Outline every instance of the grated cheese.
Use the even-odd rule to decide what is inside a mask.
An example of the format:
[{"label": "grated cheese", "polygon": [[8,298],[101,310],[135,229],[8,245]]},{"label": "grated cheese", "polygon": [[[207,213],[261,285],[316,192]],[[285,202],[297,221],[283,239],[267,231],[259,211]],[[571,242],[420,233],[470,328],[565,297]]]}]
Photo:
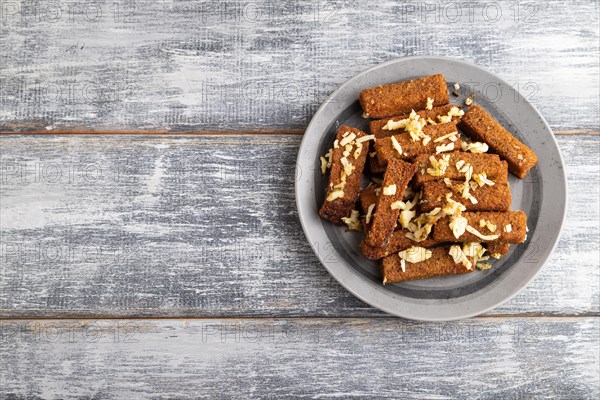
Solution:
[{"label": "grated cheese", "polygon": [[372,213],[376,205],[374,202],[373,204],[369,205],[365,219],[365,220],[367,224],[369,223],[371,219]]},{"label": "grated cheese", "polygon": [[416,246],[411,247],[398,253],[400,259],[410,263],[417,263],[422,262],[432,257],[432,251],[428,249],[422,247]]},{"label": "grated cheese", "polygon": [[404,154],[403,153],[402,149],[400,145],[394,136],[391,136],[391,141],[394,148],[399,154],[400,155]]},{"label": "grated cheese", "polygon": [[342,217],[341,220],[348,226],[350,230],[357,231],[362,231],[362,225],[359,219],[359,212],[356,210],[352,210],[351,215],[348,219],[348,217]]},{"label": "grated cheese", "polygon": [[495,240],[499,238],[499,235],[485,235],[483,234],[473,227],[469,225],[467,225],[466,230],[467,231],[478,237],[483,240],[490,241]]},{"label": "grated cheese", "polygon": [[441,152],[446,152],[454,150],[454,144],[455,143],[451,142],[449,144],[436,146],[436,154],[443,153]]},{"label": "grated cheese", "polygon": [[451,223],[450,221],[449,226],[452,231],[454,235],[457,239],[464,234],[468,224],[468,220],[464,217],[459,215],[451,218]]},{"label": "grated cheese", "polygon": [[452,257],[455,264],[461,264],[467,268],[469,270],[473,269],[472,268],[472,264],[468,259],[466,255],[463,251],[459,245],[454,245],[450,247],[449,252],[450,256]]},{"label": "grated cheese", "polygon": [[396,186],[397,185],[393,184],[383,188],[383,195],[395,195],[396,193]]},{"label": "grated cheese", "polygon": [[426,108],[428,110],[432,110],[433,107],[434,99],[428,97],[427,99]]},{"label": "grated cheese", "polygon": [[342,198],[344,197],[344,193],[343,190],[334,190],[336,191],[332,191],[326,200],[330,202],[338,198]]},{"label": "grated cheese", "polygon": [[458,132],[456,131],[439,137],[435,139],[434,138],[434,142],[439,142],[449,138],[453,142],[457,140],[457,138]]},{"label": "grated cheese", "polygon": [[347,133],[343,135],[349,134],[346,136],[344,136],[340,143],[341,146],[344,146],[350,143],[356,138],[356,134],[354,133],[345,132]]},{"label": "grated cheese", "polygon": [[376,139],[375,135],[365,135],[355,140],[356,143],[361,143],[366,141],[370,141],[371,140],[376,141]]}]

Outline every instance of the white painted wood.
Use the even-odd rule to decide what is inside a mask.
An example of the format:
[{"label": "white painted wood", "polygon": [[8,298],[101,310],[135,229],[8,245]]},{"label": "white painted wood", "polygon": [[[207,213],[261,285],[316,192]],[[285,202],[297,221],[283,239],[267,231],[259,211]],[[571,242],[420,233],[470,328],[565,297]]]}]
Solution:
[{"label": "white painted wood", "polygon": [[[599,398],[598,310],[600,306],[598,136],[563,136],[558,139],[566,163],[569,182],[569,212],[563,236],[548,266],[524,292],[486,317],[451,323],[413,324],[383,315],[347,293],[325,272],[307,244],[295,214],[293,175],[299,135],[213,137],[75,136],[0,136],[0,399],[103,398],[157,398],[356,397],[446,399]],[[368,67],[398,57],[423,54],[451,56],[474,62],[508,81],[538,107],[554,129],[569,133],[598,133],[599,53],[598,2],[574,0],[561,2],[329,1],[308,2],[159,0],[155,1],[33,2],[2,0],[0,4],[0,131],[117,130],[167,132],[303,129],[320,103],[343,82]],[[216,319],[166,320],[11,320],[7,318],[103,317],[207,317]]]},{"label": "white painted wood", "polygon": [[594,318],[482,318],[450,323],[413,324],[394,319],[268,319],[262,319],[91,321],[67,320],[41,321],[2,321],[0,397],[45,399],[64,398],[136,399],[159,398],[180,399],[213,398],[329,398],[494,399],[527,399],[531,398],[594,399],[600,395],[599,380],[600,350],[598,338],[599,320]]},{"label": "white painted wood", "polygon": [[[0,137],[2,174],[0,218],[1,237],[0,314],[5,317],[179,316],[372,316],[383,314],[365,305],[339,286],[319,263],[305,239],[296,216],[294,196],[294,162],[301,137],[288,135],[240,136],[6,136]],[[598,267],[599,199],[598,155],[600,143],[599,136],[559,136],[558,140],[565,161],[569,184],[568,217],[560,243],[541,275],[520,295],[491,313],[506,315],[524,314],[561,315],[598,314],[600,275]]]},{"label": "white painted wood", "polygon": [[112,129],[165,129],[174,131],[271,128],[304,128],[318,105],[343,82],[364,69],[384,61],[408,55],[445,55],[473,62],[503,77],[539,107],[554,129],[598,129],[599,52],[598,2],[577,0],[563,1],[480,1],[460,2],[438,1],[339,1],[293,2],[233,0],[228,2],[176,0],[143,1],[99,0],[92,2],[31,2],[6,0],[2,1],[0,56],[0,122],[2,130],[79,128]]}]

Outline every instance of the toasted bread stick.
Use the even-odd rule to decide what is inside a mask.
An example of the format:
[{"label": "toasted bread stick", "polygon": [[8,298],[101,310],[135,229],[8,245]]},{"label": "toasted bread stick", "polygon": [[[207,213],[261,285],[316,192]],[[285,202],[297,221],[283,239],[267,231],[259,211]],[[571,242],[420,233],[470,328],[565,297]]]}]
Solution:
[{"label": "toasted bread stick", "polygon": [[391,159],[386,170],[375,210],[375,216],[373,217],[372,224],[366,236],[365,240],[369,245],[379,247],[384,245],[394,229],[396,225],[400,210],[391,208],[392,203],[402,200],[409,182],[417,170],[416,166],[397,159]]},{"label": "toasted bread stick", "polygon": [[375,260],[380,259],[390,254],[402,251],[413,246],[428,248],[438,245],[442,243],[431,238],[426,239],[420,242],[416,242],[406,237],[407,230],[397,230],[393,232],[385,245],[381,247],[370,246],[363,240],[361,244],[361,250],[364,257]]},{"label": "toasted bread stick", "polygon": [[498,258],[508,253],[510,249],[510,245],[507,243],[502,241],[496,240],[497,241],[488,242],[485,246],[487,251],[486,255],[489,255]]},{"label": "toasted bread stick", "polygon": [[370,172],[373,174],[381,174],[385,172],[386,166],[380,164],[378,159],[375,155],[375,157],[369,157],[369,162]]},{"label": "toasted bread stick", "polygon": [[363,214],[367,214],[369,207],[373,204],[377,204],[378,193],[380,190],[379,186],[374,184],[370,184],[370,185],[361,190],[359,200],[360,198],[361,209]]},{"label": "toasted bread stick", "polygon": [[[341,126],[338,131],[334,145],[329,181],[324,202],[319,212],[320,216],[325,219],[339,225],[344,224],[341,218],[350,216],[359,195],[361,176],[365,163],[369,148],[369,141],[365,141],[357,144],[356,139],[365,136],[365,133],[357,129],[345,126]],[[343,158],[351,167],[343,167]],[[351,136],[355,136],[355,140],[346,143]],[[345,171],[348,169],[352,169],[350,175]],[[346,151],[347,155],[343,155]]]},{"label": "toasted bread stick", "polygon": [[[496,183],[507,183],[507,178],[508,168],[506,162],[500,160],[499,156],[495,154],[479,154],[463,152],[451,152],[449,153],[434,155],[421,154],[416,156],[413,161],[418,166],[419,170],[415,176],[415,183],[420,186],[427,182],[439,180],[446,178],[453,180],[465,180],[465,174],[457,169],[456,164],[459,161],[463,162],[462,168],[467,163],[473,167],[473,175],[477,174],[486,173],[488,179]],[[435,169],[431,160],[432,156],[437,162],[447,156],[448,160],[448,165],[443,174],[432,174],[427,169]]]},{"label": "toasted bread stick", "polygon": [[[395,122],[409,118],[410,114],[405,114],[400,116],[370,121],[369,125],[370,127],[370,134],[374,134],[377,139],[390,136],[398,133],[398,130],[388,130],[382,128],[391,120]],[[427,120],[430,119],[436,123],[440,123],[438,116],[446,116],[453,107],[459,107],[453,104],[448,104],[440,107],[435,107],[430,110],[427,109],[416,112],[419,116]],[[452,116],[451,122],[457,123],[461,118],[457,116]]]},{"label": "toasted bread stick", "polygon": [[[490,242],[496,240],[514,244],[524,242],[526,239],[527,222],[525,213],[521,211],[513,211],[509,212],[463,212],[461,215],[467,219],[469,226],[488,238],[483,238],[473,233],[469,232],[469,228],[462,234],[457,239],[449,225],[450,221],[449,217],[445,217],[439,220],[433,227],[433,238],[440,241],[455,242]],[[481,221],[488,222],[495,226],[495,230],[492,231],[487,225],[481,226]]]},{"label": "toasted bread stick", "polygon": [[362,91],[359,96],[359,100],[364,112],[371,118],[386,118],[409,113],[413,110],[418,111],[426,108],[428,98],[433,98],[433,106],[441,106],[449,103],[448,91],[444,75],[438,74],[436,75],[425,76],[417,79],[369,88]]},{"label": "toasted bread stick", "polygon": [[473,106],[466,112],[461,121],[460,127],[463,132],[475,140],[487,143],[492,151],[498,154],[508,162],[509,170],[522,180],[537,163],[538,159],[534,152],[527,146],[516,138],[495,120],[482,108],[478,106]]},{"label": "toasted bread stick", "polygon": [[[398,254],[392,254],[385,257],[381,261],[384,284],[413,280],[424,279],[441,276],[460,274],[472,272],[475,268],[474,264],[469,270],[463,263],[455,263],[453,257],[449,254],[450,246],[431,248],[432,256],[427,260],[415,263],[405,262],[405,268],[403,272],[401,260]],[[472,258],[467,257],[469,261],[473,264]]]},{"label": "toasted bread stick", "polygon": [[470,200],[462,197],[462,191],[464,187],[464,181],[450,181],[450,188],[442,180],[423,183],[421,200],[419,203],[419,208],[421,212],[429,212],[438,207],[443,208],[447,203],[446,195],[452,192],[452,200],[457,201],[465,206],[467,211],[509,211],[511,203],[511,195],[509,185],[505,183],[496,183],[492,185],[477,186],[475,189],[471,189],[469,193],[478,201],[474,204]]},{"label": "toasted bread stick", "polygon": [[[392,136],[397,142],[401,149],[401,154],[392,142],[392,137],[381,138],[376,141],[374,147],[377,152],[377,157],[380,165],[386,165],[391,158],[398,158],[404,160],[411,160],[419,154],[429,154],[436,153],[437,146],[446,146],[451,144],[451,148],[446,151],[451,151],[460,148],[460,143],[458,139],[458,133],[456,125],[452,122],[436,125],[426,125],[422,131],[432,139],[426,145],[420,140],[414,141],[409,133],[402,131]],[[450,135],[455,132],[457,135]],[[441,140],[436,142],[439,138]]]}]

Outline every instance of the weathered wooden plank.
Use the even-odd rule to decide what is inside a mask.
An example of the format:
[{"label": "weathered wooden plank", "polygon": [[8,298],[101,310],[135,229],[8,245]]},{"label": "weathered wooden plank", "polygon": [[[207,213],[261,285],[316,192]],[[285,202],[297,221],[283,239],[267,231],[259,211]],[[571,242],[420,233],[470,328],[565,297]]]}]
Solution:
[{"label": "weathered wooden plank", "polygon": [[[225,131],[191,131],[183,133],[175,133],[164,130],[132,130],[128,129],[108,131],[85,128],[78,129],[74,128],[73,129],[55,130],[48,130],[40,131],[34,130],[22,131],[0,130],[0,135],[64,135],[68,134],[85,135],[162,135],[169,134],[170,136],[183,135],[187,136],[196,135],[271,135],[275,134],[280,135],[300,135],[304,134],[304,130],[300,129],[272,129]],[[552,131],[556,135],[599,135],[600,131],[596,130],[580,129],[574,129],[570,130],[564,130]]]},{"label": "weathered wooden plank", "polygon": [[[0,314],[6,316],[364,316],[383,315],[359,301],[338,285],[318,262],[306,240],[296,216],[294,194],[294,164],[301,136],[190,136],[164,137],[38,136],[1,136],[0,239]],[[563,136],[558,139],[565,160],[569,183],[569,210],[564,232],[555,254],[540,276],[519,296],[492,312],[498,314],[582,314],[598,312],[600,276],[598,267],[599,199],[598,154],[600,146],[599,136]]]},{"label": "weathered wooden plank", "polygon": [[598,129],[599,52],[598,3],[581,0],[557,2],[474,1],[468,2],[412,1],[407,2],[343,1],[294,2],[233,0],[223,2],[213,1],[169,0],[151,1],[38,2],[2,1],[0,56],[0,122],[15,130],[95,126],[101,129],[231,130],[267,127],[303,128],[319,104],[342,83],[365,68],[406,55],[445,55],[471,61],[498,74],[539,107],[554,129]]},{"label": "weathered wooden plank", "polygon": [[565,399],[594,399],[600,395],[599,379],[600,347],[598,338],[599,322],[598,318],[483,318],[451,323],[415,324],[387,318],[383,319],[245,319],[207,320],[2,321],[0,385],[0,397],[12,399],[84,398],[120,399],[197,398],[310,398],[333,397],[339,398],[486,399],[558,398]]}]

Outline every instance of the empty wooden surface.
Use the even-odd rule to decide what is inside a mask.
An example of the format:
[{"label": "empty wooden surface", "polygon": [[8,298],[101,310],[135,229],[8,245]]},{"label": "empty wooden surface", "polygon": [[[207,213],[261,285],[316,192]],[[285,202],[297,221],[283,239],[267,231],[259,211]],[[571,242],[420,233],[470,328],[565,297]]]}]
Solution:
[{"label": "empty wooden surface", "polygon": [[[328,397],[523,399],[528,398],[592,399],[600,397],[600,283],[599,256],[600,215],[598,3],[583,1],[547,2],[379,2],[369,1],[273,2],[158,1],[71,3],[37,3],[1,0],[0,13],[0,132],[41,132],[45,135],[0,135],[0,399],[146,399]],[[471,61],[503,77],[537,106],[554,129],[566,166],[569,195],[567,219],[558,247],[540,275],[514,299],[478,318],[449,323],[418,324],[385,315],[354,298],[327,274],[308,245],[297,219],[294,197],[295,162],[302,130],[325,97],[347,79],[366,68],[402,55],[447,55]],[[196,131],[220,131],[219,135],[204,135]]]},{"label": "empty wooden surface", "polygon": [[217,1],[164,0],[152,1],[96,0],[90,4],[83,2],[58,2],[35,8],[36,2],[3,0],[0,82],[2,86],[2,120],[5,130],[78,128],[107,129],[160,129],[169,131],[304,128],[319,105],[338,86],[364,69],[394,58],[411,55],[445,55],[469,61],[498,74],[538,107],[554,129],[598,129],[598,2],[585,0],[557,1],[481,1],[463,2],[441,1],[305,1],[239,0]]},{"label": "empty wooden surface", "polygon": [[[363,304],[335,282],[317,260],[302,231],[296,214],[294,190],[295,160],[301,137],[296,135],[264,136],[180,136],[176,137],[112,136],[1,136],[3,176],[2,192],[3,292],[0,296],[0,312],[9,317],[200,316],[379,316],[384,314]],[[558,247],[542,274],[518,297],[490,313],[495,314],[584,315],[598,310],[598,256],[599,180],[596,161],[600,148],[599,136],[558,136],[571,190],[566,224]]]},{"label": "empty wooden surface", "polygon": [[597,381],[600,325],[597,318],[518,318],[477,318],[461,322],[416,324],[393,318],[244,319],[76,321],[5,321],[1,323],[6,340],[3,364],[11,367],[4,370],[3,393],[30,393],[32,398],[55,398],[58,392],[65,397],[113,399],[177,398],[342,398],[491,399],[518,399],[541,398],[592,399],[599,395]]}]

